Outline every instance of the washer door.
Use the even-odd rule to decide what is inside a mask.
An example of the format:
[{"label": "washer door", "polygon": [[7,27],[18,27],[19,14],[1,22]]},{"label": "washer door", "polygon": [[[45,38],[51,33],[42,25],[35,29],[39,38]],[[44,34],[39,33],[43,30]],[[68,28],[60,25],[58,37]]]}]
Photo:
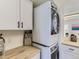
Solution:
[{"label": "washer door", "polygon": [[58,55],[58,49],[56,47],[52,53],[51,51],[51,59],[58,59],[59,58]]},{"label": "washer door", "polygon": [[59,32],[59,17],[58,13],[54,13],[56,14],[53,14],[51,18],[52,18],[51,21],[51,35],[56,34],[60,33]]}]

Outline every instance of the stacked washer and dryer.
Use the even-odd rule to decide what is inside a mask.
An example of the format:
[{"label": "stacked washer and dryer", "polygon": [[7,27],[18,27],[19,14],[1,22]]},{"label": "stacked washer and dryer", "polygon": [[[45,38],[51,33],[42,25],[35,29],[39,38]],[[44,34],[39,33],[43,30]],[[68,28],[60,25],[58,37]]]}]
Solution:
[{"label": "stacked washer and dryer", "polygon": [[40,49],[41,51],[41,59],[59,59],[58,54],[58,44],[59,36],[60,22],[59,16],[57,8],[54,3],[50,2],[52,1],[48,1],[40,5],[35,8],[34,9],[34,22],[33,37],[33,46],[34,46]]}]

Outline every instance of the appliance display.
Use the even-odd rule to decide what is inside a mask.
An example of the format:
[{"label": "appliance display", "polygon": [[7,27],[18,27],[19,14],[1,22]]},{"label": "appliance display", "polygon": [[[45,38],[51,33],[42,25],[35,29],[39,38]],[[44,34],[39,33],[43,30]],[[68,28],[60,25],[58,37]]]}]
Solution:
[{"label": "appliance display", "polygon": [[59,23],[60,25],[59,21],[60,23],[59,16],[59,15],[57,11],[57,8],[52,5],[51,2],[52,1],[48,1],[40,5],[35,8],[34,9],[34,23],[33,36],[33,42],[35,42],[46,46],[50,46],[54,44],[54,43],[58,41],[59,35]]},{"label": "appliance display", "polygon": [[58,47],[57,43],[49,47],[43,46],[36,43],[33,43],[33,47],[34,46],[40,49],[41,51],[41,57],[42,55],[41,59],[59,59],[59,56]]}]

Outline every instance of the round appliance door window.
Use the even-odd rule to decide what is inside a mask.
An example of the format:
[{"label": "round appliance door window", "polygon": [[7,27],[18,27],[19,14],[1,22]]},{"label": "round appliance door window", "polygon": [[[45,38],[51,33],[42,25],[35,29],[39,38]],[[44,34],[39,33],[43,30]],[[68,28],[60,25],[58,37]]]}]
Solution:
[{"label": "round appliance door window", "polygon": [[56,12],[52,17],[51,24],[51,35],[59,33],[59,16]]}]

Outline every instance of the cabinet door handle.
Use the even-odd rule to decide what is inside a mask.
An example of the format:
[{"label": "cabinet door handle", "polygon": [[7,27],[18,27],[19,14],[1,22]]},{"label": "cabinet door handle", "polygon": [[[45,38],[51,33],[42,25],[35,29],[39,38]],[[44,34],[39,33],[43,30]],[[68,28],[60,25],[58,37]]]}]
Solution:
[{"label": "cabinet door handle", "polygon": [[23,21],[21,24],[21,28],[23,28]]},{"label": "cabinet door handle", "polygon": [[69,50],[74,51],[74,49],[70,48],[69,49]]},{"label": "cabinet door handle", "polygon": [[20,28],[20,22],[18,20],[18,28]]}]

